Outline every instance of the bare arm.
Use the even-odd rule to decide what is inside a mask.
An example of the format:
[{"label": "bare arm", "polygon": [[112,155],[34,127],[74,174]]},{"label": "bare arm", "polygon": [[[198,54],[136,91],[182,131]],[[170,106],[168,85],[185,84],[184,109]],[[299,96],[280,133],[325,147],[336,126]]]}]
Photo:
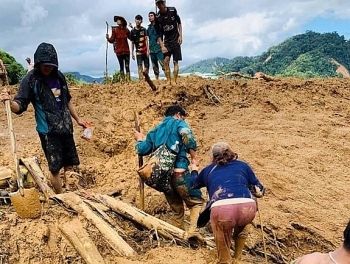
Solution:
[{"label": "bare arm", "polygon": [[182,24],[178,24],[178,33],[179,31],[178,43],[181,45],[183,41],[182,36]]},{"label": "bare arm", "polygon": [[189,149],[189,153],[191,158],[191,164],[198,166],[199,163],[198,162],[196,156],[196,151],[192,149]]},{"label": "bare arm", "polygon": [[86,127],[85,122],[86,124],[86,122],[80,119],[76,111],[74,106],[71,101],[69,101],[68,106],[71,116],[73,117],[80,126]]},{"label": "bare arm", "polygon": [[7,72],[5,65],[4,65],[2,60],[0,58],[0,68],[2,68],[3,69],[6,74]]}]

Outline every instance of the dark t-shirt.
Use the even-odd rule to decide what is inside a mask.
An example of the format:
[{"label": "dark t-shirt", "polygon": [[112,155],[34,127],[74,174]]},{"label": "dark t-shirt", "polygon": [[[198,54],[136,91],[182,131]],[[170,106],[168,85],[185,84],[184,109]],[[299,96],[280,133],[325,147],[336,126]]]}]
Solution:
[{"label": "dark t-shirt", "polygon": [[146,38],[147,34],[147,30],[143,27],[141,26],[138,30],[135,26],[132,30],[131,33],[131,41],[135,44],[136,50],[136,54],[138,55],[145,54],[147,53]]},{"label": "dark t-shirt", "polygon": [[178,25],[181,24],[181,20],[179,16],[175,7],[167,7],[167,11],[166,14],[161,14],[159,11],[156,17],[156,30],[159,30],[159,34],[160,36],[164,36],[164,43],[167,44],[173,44],[178,42],[179,34],[178,29]]},{"label": "dark t-shirt", "polygon": [[45,80],[48,86],[51,90],[56,100],[57,104],[60,110],[62,108],[61,91],[61,84],[58,78],[46,78]]}]

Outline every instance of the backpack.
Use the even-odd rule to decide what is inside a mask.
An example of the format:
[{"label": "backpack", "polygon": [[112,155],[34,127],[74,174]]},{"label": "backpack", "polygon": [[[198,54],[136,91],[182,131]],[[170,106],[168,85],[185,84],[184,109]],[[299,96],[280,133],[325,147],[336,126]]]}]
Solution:
[{"label": "backpack", "polygon": [[149,158],[145,164],[137,170],[138,174],[145,184],[152,188],[156,190],[164,193],[168,193],[172,192],[171,183],[171,176],[172,176],[176,158],[177,156],[177,152],[167,147],[166,143],[169,136],[172,131],[175,124],[176,120],[172,123],[172,127],[164,143],[155,149],[151,154]]}]

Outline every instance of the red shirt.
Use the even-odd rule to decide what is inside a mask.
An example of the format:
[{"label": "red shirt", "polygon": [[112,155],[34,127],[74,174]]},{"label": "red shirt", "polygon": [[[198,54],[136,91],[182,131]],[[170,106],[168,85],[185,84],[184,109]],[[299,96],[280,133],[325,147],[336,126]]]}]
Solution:
[{"label": "red shirt", "polygon": [[113,27],[112,28],[112,34],[110,38],[108,40],[109,42],[114,44],[114,51],[117,55],[130,54],[130,51],[128,41],[127,39],[129,38],[130,40],[130,31],[126,28],[121,28],[117,26]]}]

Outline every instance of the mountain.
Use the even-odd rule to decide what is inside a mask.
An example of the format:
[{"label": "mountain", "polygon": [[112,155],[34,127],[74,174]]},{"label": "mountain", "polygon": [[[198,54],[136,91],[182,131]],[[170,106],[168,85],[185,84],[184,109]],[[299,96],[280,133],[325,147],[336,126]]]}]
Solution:
[{"label": "mountain", "polygon": [[74,76],[75,76],[78,81],[78,82],[89,83],[93,83],[95,81],[99,83],[102,83],[104,79],[104,77],[97,77],[97,78],[86,75],[83,75],[78,72],[66,72],[63,74],[68,74],[68,73]]},{"label": "mountain", "polygon": [[[206,72],[217,73],[221,71],[226,73],[231,72],[239,72],[243,74],[252,76],[257,72],[263,72],[269,75],[276,76],[293,76],[310,78],[311,77],[331,77],[340,76],[349,77],[350,61],[350,41],[341,36],[336,32],[322,34],[311,31],[306,31],[306,33],[294,36],[287,39],[278,45],[271,47],[265,52],[258,56],[252,57],[236,57],[229,60],[220,57],[222,63],[213,64],[218,58],[200,61],[185,68],[184,70],[192,72],[203,70]],[[211,65],[218,65],[209,71]]]},{"label": "mountain", "polygon": [[218,57],[210,59],[200,61],[182,69],[181,68],[181,73],[193,73],[197,72],[202,73],[209,73],[214,72],[219,68],[217,67],[221,67],[226,64],[230,62],[230,59]]}]

